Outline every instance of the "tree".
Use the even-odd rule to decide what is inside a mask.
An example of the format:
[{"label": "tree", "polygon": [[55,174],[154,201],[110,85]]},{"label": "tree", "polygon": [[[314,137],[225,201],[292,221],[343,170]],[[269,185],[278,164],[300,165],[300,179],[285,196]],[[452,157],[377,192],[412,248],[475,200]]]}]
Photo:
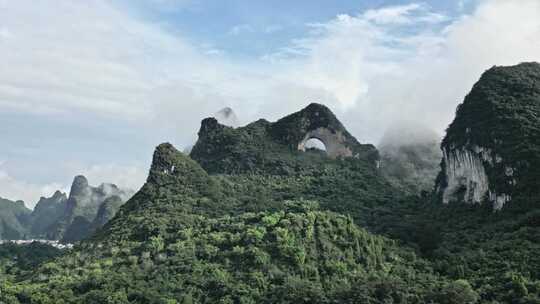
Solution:
[{"label": "tree", "polygon": [[472,304],[477,303],[479,299],[479,295],[473,290],[470,284],[467,280],[460,279],[446,284],[438,294],[434,297],[435,303],[448,304]]}]

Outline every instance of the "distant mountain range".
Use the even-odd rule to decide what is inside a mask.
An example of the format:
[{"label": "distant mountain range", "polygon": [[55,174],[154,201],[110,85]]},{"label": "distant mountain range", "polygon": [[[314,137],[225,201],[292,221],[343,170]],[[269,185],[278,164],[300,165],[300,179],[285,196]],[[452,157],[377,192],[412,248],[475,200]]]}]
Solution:
[{"label": "distant mountain range", "polygon": [[0,198],[0,239],[16,239],[39,238],[72,242],[86,238],[112,218],[120,206],[133,195],[133,191],[118,188],[115,184],[102,184],[97,187],[90,186],[85,176],[76,176],[72,184],[69,196],[57,190],[51,197],[41,197],[33,211],[26,208],[23,201],[15,202]]}]

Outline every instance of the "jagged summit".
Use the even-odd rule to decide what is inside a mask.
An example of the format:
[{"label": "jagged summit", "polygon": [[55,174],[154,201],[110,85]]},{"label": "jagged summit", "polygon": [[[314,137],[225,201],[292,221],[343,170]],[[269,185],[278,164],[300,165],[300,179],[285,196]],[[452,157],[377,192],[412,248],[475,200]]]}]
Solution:
[{"label": "jagged summit", "polygon": [[34,212],[38,211],[38,212],[42,210],[43,209],[49,208],[54,205],[57,205],[58,203],[66,201],[68,198],[66,194],[58,190],[50,197],[41,197],[34,209]]},{"label": "jagged summit", "polygon": [[89,185],[88,181],[86,177],[82,175],[76,175],[73,180],[69,195],[71,197],[82,195],[84,195],[87,190],[89,186]]},{"label": "jagged summit", "polygon": [[182,170],[189,166],[188,164],[193,162],[189,157],[177,150],[172,144],[168,143],[163,143],[157,146],[153,154],[150,172],[149,179],[153,178],[152,173],[174,173]]},{"label": "jagged summit", "polygon": [[537,180],[540,174],[540,63],[523,63],[515,66],[505,67],[494,67],[486,71],[467,96],[462,104],[458,106],[455,119],[450,125],[441,146],[443,152],[442,171],[438,179],[437,190],[444,202],[463,201],[470,203],[479,203],[487,200],[493,204],[494,209],[499,209],[516,196],[538,197]]},{"label": "jagged summit", "polygon": [[298,151],[305,151],[307,141],[315,137],[325,145],[327,156],[332,159],[354,157],[375,165],[379,158],[378,152],[374,146],[369,144],[360,144],[345,128],[332,112],[324,105],[313,103],[301,110],[272,123],[261,119],[244,127],[233,128],[220,124],[216,118],[207,118],[203,120],[198,134],[199,138],[190,155],[195,160],[209,173],[225,173],[263,171],[270,171],[275,174],[284,174],[295,168],[283,168],[283,155],[298,155]]},{"label": "jagged summit", "polygon": [[66,194],[65,193],[60,191],[61,190],[56,190],[53,195],[52,198],[55,198],[66,197]]},{"label": "jagged summit", "polygon": [[147,179],[147,184],[158,185],[171,184],[175,184],[179,189],[181,184],[182,185],[196,191],[204,191],[205,186],[209,186],[208,176],[206,172],[193,160],[190,157],[179,151],[170,143],[163,143],[156,147],[153,156],[153,158],[149,175]]}]

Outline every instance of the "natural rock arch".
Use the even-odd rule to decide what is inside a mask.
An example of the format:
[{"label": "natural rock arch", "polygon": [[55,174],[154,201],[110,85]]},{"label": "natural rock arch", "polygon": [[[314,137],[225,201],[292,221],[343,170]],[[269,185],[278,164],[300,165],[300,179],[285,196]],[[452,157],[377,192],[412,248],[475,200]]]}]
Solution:
[{"label": "natural rock arch", "polygon": [[330,158],[351,157],[366,158],[375,163],[379,160],[378,152],[373,145],[362,145],[348,132],[336,117],[326,106],[316,103],[312,103],[300,111],[289,115],[279,120],[275,123],[271,124],[270,131],[274,139],[285,144],[294,149],[305,151],[305,145],[308,140],[312,138],[318,139],[325,145],[327,154]]},{"label": "natural rock arch", "polygon": [[306,143],[312,138],[319,139],[325,146],[328,158],[355,158],[366,162],[374,166],[378,166],[380,157],[377,150],[372,144],[361,144],[350,134],[332,112],[324,105],[313,103],[305,108],[280,119],[274,123],[261,119],[242,127],[234,128],[222,125],[214,118],[207,118],[202,121],[198,140],[190,154],[191,158],[195,160],[209,173],[251,172],[258,170],[263,170],[279,174],[288,173],[295,168],[283,164],[280,155],[289,151],[295,154],[300,152],[297,150],[306,150]]},{"label": "natural rock arch", "polygon": [[322,151],[326,153],[326,149],[327,150],[325,145],[320,139],[313,137],[309,139],[308,139],[305,144],[305,150],[314,149]]},{"label": "natural rock arch", "polygon": [[311,139],[317,139],[321,141],[325,146],[327,155],[332,158],[343,157],[349,157],[353,155],[352,150],[345,145],[345,138],[341,132],[333,132],[326,128],[321,127],[314,130],[307,132],[302,140],[298,144],[298,150],[302,151],[306,151],[306,143]]}]

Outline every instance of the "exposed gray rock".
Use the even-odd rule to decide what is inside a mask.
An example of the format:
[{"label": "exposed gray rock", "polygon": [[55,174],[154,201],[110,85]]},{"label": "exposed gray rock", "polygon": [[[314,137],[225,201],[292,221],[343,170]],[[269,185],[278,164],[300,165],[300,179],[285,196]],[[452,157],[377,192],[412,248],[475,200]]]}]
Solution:
[{"label": "exposed gray rock", "polygon": [[[489,190],[488,179],[483,164],[482,158],[475,152],[464,149],[449,151],[445,149],[443,152],[446,169],[447,186],[443,191],[443,203],[449,203],[450,201],[462,199],[466,202],[471,203],[480,203],[483,199]],[[461,198],[459,192],[464,191]]]},{"label": "exposed gray rock", "polygon": [[306,151],[306,144],[309,139],[315,138],[320,140],[324,145],[326,149],[328,156],[332,158],[341,157],[350,157],[354,155],[351,149],[344,144],[346,140],[344,134],[337,130],[334,134],[331,130],[321,127],[307,132],[304,138],[298,145],[298,150],[302,151]]},{"label": "exposed gray rock", "polygon": [[490,188],[489,178],[488,178],[486,166],[493,166],[493,159],[498,159],[503,160],[499,157],[493,157],[491,150],[477,146],[473,146],[471,150],[464,147],[452,150],[447,148],[443,148],[443,160],[446,185],[438,185],[438,191],[442,193],[442,197],[443,203],[449,203],[455,201],[463,201],[467,203],[480,203],[487,199],[493,203],[494,210],[498,210],[502,208],[506,202],[511,201],[511,196],[504,193],[500,193],[495,189]]}]

